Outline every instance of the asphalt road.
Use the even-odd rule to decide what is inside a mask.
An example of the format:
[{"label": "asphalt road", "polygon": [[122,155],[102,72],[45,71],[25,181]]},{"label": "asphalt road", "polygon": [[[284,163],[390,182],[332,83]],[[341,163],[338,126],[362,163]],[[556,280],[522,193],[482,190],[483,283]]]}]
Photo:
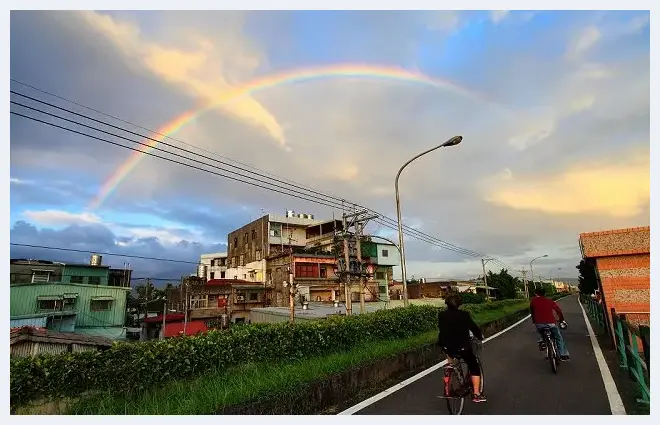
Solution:
[{"label": "asphalt road", "polygon": [[[536,332],[529,319],[512,329],[484,344],[482,353],[485,381],[484,393],[489,397],[487,403],[475,404],[468,399],[463,414],[506,415],[578,415],[611,415],[608,399],[577,297],[572,296],[558,302],[570,327],[562,333],[572,359],[568,362],[561,363],[557,375],[553,374],[547,361],[538,349]],[[416,381],[356,413],[360,415],[374,414],[425,415],[448,414],[445,400],[436,397],[442,393],[442,368]]]}]

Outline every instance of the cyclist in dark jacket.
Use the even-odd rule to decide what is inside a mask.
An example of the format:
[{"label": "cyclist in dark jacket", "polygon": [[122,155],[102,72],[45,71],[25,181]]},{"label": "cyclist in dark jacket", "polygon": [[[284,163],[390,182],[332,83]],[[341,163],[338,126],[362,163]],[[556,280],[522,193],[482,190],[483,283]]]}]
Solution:
[{"label": "cyclist in dark jacket", "polygon": [[450,294],[445,300],[447,310],[441,310],[438,315],[438,326],[439,330],[438,343],[443,349],[448,357],[448,361],[452,362],[454,357],[458,355],[465,360],[469,370],[473,386],[473,402],[486,402],[486,396],[480,393],[481,371],[476,356],[473,351],[470,336],[470,332],[480,341],[484,339],[481,331],[468,312],[458,309],[462,303],[461,296],[454,294]]}]

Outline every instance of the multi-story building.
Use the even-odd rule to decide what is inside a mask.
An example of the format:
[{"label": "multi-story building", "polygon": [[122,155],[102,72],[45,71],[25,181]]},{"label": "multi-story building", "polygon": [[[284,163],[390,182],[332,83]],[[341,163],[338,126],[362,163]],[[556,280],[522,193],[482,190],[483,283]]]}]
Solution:
[{"label": "multi-story building", "polygon": [[371,277],[368,282],[368,292],[364,299],[376,299],[380,301],[390,301],[389,289],[390,283],[393,279],[393,267],[400,265],[400,258],[396,246],[391,244],[368,241],[361,243],[361,253],[363,260],[367,262],[367,272]]},{"label": "multi-story building", "polygon": [[200,263],[198,272],[198,276],[204,278],[208,281],[214,279],[223,279],[227,278],[227,253],[212,253],[208,254],[202,254],[200,258]]},{"label": "multi-story building", "polygon": [[267,296],[272,297],[272,303],[276,306],[284,306],[289,305],[289,291],[288,286],[291,278],[298,289],[298,293],[308,301],[333,301],[341,298],[339,282],[335,273],[336,261],[334,254],[281,253],[272,255],[268,260],[267,281],[266,285],[268,289]]},{"label": "multi-story building", "polygon": [[265,285],[236,279],[212,279],[201,285],[190,285],[184,288],[172,288],[167,295],[170,306],[182,306],[181,310],[186,311],[188,319],[192,321],[199,320],[239,323],[247,320],[250,310],[255,307],[264,307],[268,305],[264,295]]},{"label": "multi-story building", "polygon": [[[123,327],[125,323],[127,295],[130,291],[130,286],[109,286],[110,268],[101,264],[101,256],[94,255],[90,264],[74,264],[52,263],[36,260],[12,260],[9,265],[12,276],[10,288],[10,327],[34,326],[61,331],[103,336],[113,339],[119,339],[125,336]],[[127,283],[125,277],[131,273],[121,269],[124,279],[117,283]]]}]

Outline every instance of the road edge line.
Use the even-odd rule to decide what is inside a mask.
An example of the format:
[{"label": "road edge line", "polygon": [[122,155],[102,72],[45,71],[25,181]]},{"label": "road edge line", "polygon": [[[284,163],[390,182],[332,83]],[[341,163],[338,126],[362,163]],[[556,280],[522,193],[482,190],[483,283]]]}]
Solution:
[{"label": "road edge line", "polygon": [[602,351],[586,313],[581,303],[578,301],[580,307],[583,315],[594,352],[595,357],[598,365],[610,407],[611,413],[614,415],[627,415],[626,411],[619,392],[610,370],[606,362]]},{"label": "road edge line", "polygon": [[[439,363],[426,369],[419,373],[373,396],[337,414],[338,415],[351,415],[403,388],[414,382],[435,371],[447,364],[447,360],[444,360]],[[485,343],[497,337],[519,325],[530,318],[530,314],[526,316],[517,322],[489,337],[484,339],[483,342]]]}]

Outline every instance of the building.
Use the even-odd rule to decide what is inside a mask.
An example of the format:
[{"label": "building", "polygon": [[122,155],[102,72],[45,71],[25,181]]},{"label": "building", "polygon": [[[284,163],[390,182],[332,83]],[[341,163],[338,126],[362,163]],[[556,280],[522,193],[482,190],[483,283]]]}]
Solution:
[{"label": "building", "polygon": [[56,332],[41,328],[31,327],[23,327],[10,330],[10,357],[29,357],[41,354],[56,354],[72,352],[95,351],[110,348],[112,344],[111,340],[103,337],[83,335],[67,332]]},{"label": "building", "polygon": [[367,264],[367,272],[371,276],[369,280],[369,290],[364,299],[377,299],[381,301],[390,301],[390,292],[389,290],[390,284],[393,280],[393,266],[400,266],[400,256],[397,247],[392,244],[378,243],[370,241],[361,243],[361,254],[363,259]]},{"label": "building", "polygon": [[10,271],[15,277],[10,286],[10,327],[36,326],[52,330],[102,336],[114,339],[121,339],[125,337],[124,326],[126,318],[126,301],[131,286],[109,286],[110,281],[120,284],[127,284],[126,276],[130,275],[130,271],[120,270],[121,280],[110,280],[110,267],[100,264],[101,256],[93,255],[90,264],[74,264],[52,263],[36,260],[10,260]]},{"label": "building", "polygon": [[336,259],[335,254],[278,253],[271,256],[267,263],[267,297],[271,298],[273,306],[289,306],[289,293],[288,284],[292,281],[298,288],[299,296],[304,297],[306,301],[316,301],[331,302],[342,297],[338,278],[335,273]]},{"label": "building", "polygon": [[223,279],[227,278],[227,253],[212,253],[208,254],[202,254],[200,258],[200,264],[198,272],[198,276],[204,278],[208,281],[214,279]]},{"label": "building", "polygon": [[[598,286],[606,311],[610,314],[613,307],[617,313],[625,313],[629,322],[650,325],[650,226],[585,233],[579,234],[579,242],[582,255],[586,262],[594,267],[598,281]],[[612,321],[608,313],[608,325],[612,331]]]},{"label": "building", "polygon": [[304,248],[307,243],[307,228],[311,225],[319,225],[321,221],[315,220],[312,214],[296,214],[292,211],[288,211],[284,217],[271,214],[266,215],[228,234],[228,251],[227,260],[231,270],[228,275],[231,279],[234,272],[240,280],[243,273],[238,271],[248,264],[261,261],[276,253],[288,252],[289,248]]},{"label": "building", "polygon": [[225,327],[230,323],[239,323],[244,322],[248,319],[250,310],[255,307],[264,307],[268,305],[265,295],[265,284],[250,282],[237,279],[214,279],[199,285],[188,285],[184,288],[172,288],[167,296],[171,307],[183,304],[182,312],[187,312],[187,320],[193,321],[198,320],[204,320],[209,327]]}]

